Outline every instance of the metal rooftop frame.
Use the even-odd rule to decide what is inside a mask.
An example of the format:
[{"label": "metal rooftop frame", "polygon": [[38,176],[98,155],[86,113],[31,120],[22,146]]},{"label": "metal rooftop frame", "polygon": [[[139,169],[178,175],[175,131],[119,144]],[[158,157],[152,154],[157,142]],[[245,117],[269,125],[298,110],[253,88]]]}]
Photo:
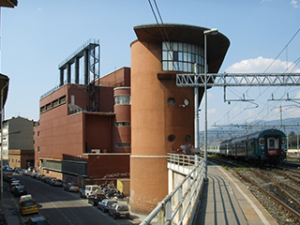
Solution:
[{"label": "metal rooftop frame", "polygon": [[58,68],[61,69],[66,69],[68,64],[70,63],[74,63],[76,57],[82,57],[84,54],[85,49],[89,49],[90,50],[94,49],[99,46],[100,46],[100,41],[95,39],[90,39],[80,47],[72,54],[61,63],[59,64]]}]

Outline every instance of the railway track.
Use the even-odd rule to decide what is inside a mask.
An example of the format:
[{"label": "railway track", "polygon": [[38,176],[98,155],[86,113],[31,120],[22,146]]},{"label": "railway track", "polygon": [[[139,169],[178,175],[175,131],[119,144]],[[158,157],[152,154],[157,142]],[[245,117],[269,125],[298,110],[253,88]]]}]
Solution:
[{"label": "railway track", "polygon": [[[223,165],[227,166],[231,172],[236,174],[236,176],[240,177],[245,184],[253,194],[269,212],[277,221],[280,224],[300,224],[300,189],[299,191],[300,183],[300,175],[299,171],[285,169],[285,171],[277,169],[267,170],[258,169],[253,167],[248,167],[244,166],[232,161],[228,161],[214,158],[213,162]],[[235,169],[238,167],[240,169]]]}]

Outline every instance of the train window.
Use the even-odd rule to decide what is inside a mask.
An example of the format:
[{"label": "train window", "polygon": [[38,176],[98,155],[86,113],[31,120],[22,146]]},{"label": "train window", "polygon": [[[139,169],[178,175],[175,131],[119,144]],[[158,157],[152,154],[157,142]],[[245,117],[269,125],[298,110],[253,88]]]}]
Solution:
[{"label": "train window", "polygon": [[265,146],[265,142],[264,138],[260,138],[259,140],[259,144],[263,146],[264,144]]},{"label": "train window", "polygon": [[284,137],[282,140],[282,144],[286,144],[286,139]]},{"label": "train window", "polygon": [[274,148],[275,146],[275,140],[273,139],[269,139],[269,148]]}]

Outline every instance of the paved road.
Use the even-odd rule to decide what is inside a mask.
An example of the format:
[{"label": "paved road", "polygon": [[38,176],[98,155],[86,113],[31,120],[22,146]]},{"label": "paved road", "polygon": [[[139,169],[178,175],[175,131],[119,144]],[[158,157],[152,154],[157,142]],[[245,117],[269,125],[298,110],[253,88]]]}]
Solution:
[{"label": "paved road", "polygon": [[[88,225],[96,224],[115,225],[119,224],[126,225],[132,225],[134,221],[133,220],[119,219],[114,220],[114,219],[96,208],[87,203],[87,199],[81,199],[78,193],[70,193],[65,191],[60,187],[54,187],[29,177],[20,175],[19,178],[22,184],[26,186],[28,193],[32,195],[38,204],[39,210],[39,215],[33,215],[21,216],[21,220],[24,222],[28,220],[28,218],[37,216],[42,215],[48,219],[51,224],[60,225],[64,225],[68,224],[72,225],[83,224],[90,224]],[[17,204],[19,198],[12,197]]]}]

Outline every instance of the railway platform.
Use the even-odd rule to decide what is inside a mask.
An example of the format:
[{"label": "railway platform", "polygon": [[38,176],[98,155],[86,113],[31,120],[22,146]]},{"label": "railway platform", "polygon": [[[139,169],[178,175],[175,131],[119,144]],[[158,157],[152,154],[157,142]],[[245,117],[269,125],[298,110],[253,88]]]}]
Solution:
[{"label": "railway platform", "polygon": [[230,173],[220,166],[209,162],[208,165],[208,181],[204,185],[201,198],[201,202],[196,214],[193,225],[236,225],[242,225],[246,224],[253,225],[274,225],[278,223],[252,194],[250,190],[240,181]]}]

